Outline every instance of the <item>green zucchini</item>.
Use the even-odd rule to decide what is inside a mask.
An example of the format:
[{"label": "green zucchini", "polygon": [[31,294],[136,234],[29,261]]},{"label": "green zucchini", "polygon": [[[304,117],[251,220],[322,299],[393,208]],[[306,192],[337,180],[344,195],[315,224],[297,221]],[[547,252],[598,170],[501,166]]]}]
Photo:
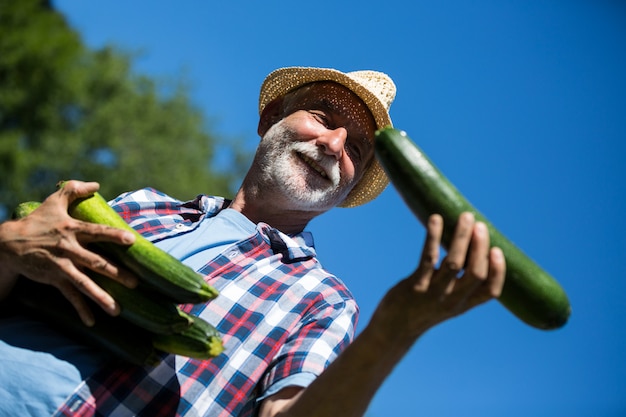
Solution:
[{"label": "green zucchini", "polygon": [[13,212],[11,218],[14,220],[22,218],[29,214],[42,204],[36,201],[29,201],[18,204]]},{"label": "green zucchini", "polygon": [[156,349],[167,352],[198,359],[210,359],[215,357],[221,353],[224,349],[220,335],[216,328],[200,317],[190,316],[193,320],[193,324],[179,333],[173,334],[154,334],[152,338],[153,345]]},{"label": "green zucchini", "polygon": [[69,212],[72,217],[83,221],[102,224],[122,229],[129,231],[135,235],[135,242],[129,246],[124,246],[102,242],[96,244],[103,252],[122,264],[135,273],[146,285],[170,298],[177,303],[198,303],[207,301],[214,298],[218,295],[217,291],[205,282],[199,274],[166,252],[157,247],[127,224],[117,212],[109,206],[104,198],[97,192],[90,196],[76,200],[69,206]]},{"label": "green zucchini", "polygon": [[159,293],[139,287],[131,289],[116,281],[88,270],[89,277],[99,286],[112,296],[120,304],[120,317],[149,331],[156,333],[168,334],[180,332],[191,325],[192,321],[189,316],[185,314],[173,303]]},{"label": "green zucchini", "polygon": [[451,240],[454,227],[460,214],[467,211],[472,212],[477,220],[484,222],[489,229],[491,245],[498,247],[503,251],[507,266],[506,279],[502,293],[498,300],[517,317],[529,325],[544,330],[555,329],[564,326],[570,316],[571,308],[566,293],[556,280],[519,249],[479,212],[471,204],[439,170],[416,144],[402,131],[390,127],[377,130],[375,137],[375,154],[393,184],[407,205],[421,223],[425,225],[429,216],[435,213],[441,214],[444,221],[444,230],[442,244],[446,249]]},{"label": "green zucchini", "polygon": [[137,365],[146,365],[155,366],[160,360],[160,356],[151,341],[151,334],[147,331],[123,320],[108,315],[94,305],[91,307],[95,318],[95,324],[89,328],[82,322],[71,305],[56,288],[20,277],[11,294],[11,299],[14,304],[13,311],[31,316],[47,322],[60,331],[77,340],[108,352],[115,357]]}]

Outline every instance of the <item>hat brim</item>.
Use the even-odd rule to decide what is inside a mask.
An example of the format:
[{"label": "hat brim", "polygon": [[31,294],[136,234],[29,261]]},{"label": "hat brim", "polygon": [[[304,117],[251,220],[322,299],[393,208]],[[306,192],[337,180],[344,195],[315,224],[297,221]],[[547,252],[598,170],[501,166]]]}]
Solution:
[{"label": "hat brim", "polygon": [[[333,81],[346,87],[356,94],[370,110],[374,118],[377,129],[392,126],[392,122],[384,103],[356,79],[352,78],[347,74],[334,69],[302,67],[289,67],[276,70],[269,74],[262,84],[259,99],[259,113],[261,113],[267,104],[279,97],[299,87],[312,82],[321,81]],[[378,160],[374,157],[360,180],[351,191],[343,202],[338,206],[343,207],[355,207],[366,203],[377,197],[390,182]]]}]

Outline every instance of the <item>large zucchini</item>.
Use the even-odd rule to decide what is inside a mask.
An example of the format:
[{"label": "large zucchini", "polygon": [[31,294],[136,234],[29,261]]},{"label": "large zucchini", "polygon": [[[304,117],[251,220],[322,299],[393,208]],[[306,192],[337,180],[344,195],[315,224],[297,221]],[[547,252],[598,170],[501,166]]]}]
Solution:
[{"label": "large zucchini", "polygon": [[521,320],[533,327],[546,330],[562,327],[568,320],[571,309],[567,295],[557,281],[519,249],[492,224],[486,217],[476,210],[458,190],[439,170],[416,144],[402,131],[389,127],[376,131],[375,148],[376,156],[404,201],[422,224],[426,224],[428,217],[437,212],[444,219],[443,247],[447,248],[459,215],[466,211],[472,212],[477,220],[484,222],[489,229],[491,245],[498,247],[504,252],[507,266],[506,279],[499,301]]}]

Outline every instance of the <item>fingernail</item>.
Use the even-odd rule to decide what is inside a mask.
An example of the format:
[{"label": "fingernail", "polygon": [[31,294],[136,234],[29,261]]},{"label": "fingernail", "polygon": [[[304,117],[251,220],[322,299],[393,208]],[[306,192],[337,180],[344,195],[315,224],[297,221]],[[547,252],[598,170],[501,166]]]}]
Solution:
[{"label": "fingernail", "polygon": [[124,244],[131,244],[134,242],[135,238],[135,237],[132,233],[128,232],[127,232],[122,236],[122,240]]},{"label": "fingernail", "polygon": [[109,314],[115,315],[117,314],[118,306],[119,306],[115,299],[109,296],[103,301],[102,308],[106,310]]},{"label": "fingernail", "polygon": [[109,306],[110,311],[111,315],[115,316],[119,315],[120,311],[119,305],[115,302]]}]

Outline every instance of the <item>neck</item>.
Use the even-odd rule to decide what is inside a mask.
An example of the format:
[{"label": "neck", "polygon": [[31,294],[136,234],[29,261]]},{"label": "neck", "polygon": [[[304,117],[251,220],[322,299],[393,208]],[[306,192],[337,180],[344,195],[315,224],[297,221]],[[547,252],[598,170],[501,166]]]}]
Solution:
[{"label": "neck", "polygon": [[257,190],[252,190],[248,189],[244,186],[238,192],[231,203],[230,208],[238,211],[244,215],[254,223],[264,222],[286,234],[293,234],[302,232],[309,222],[323,211],[312,211],[293,209],[287,200],[279,197],[272,193],[266,193],[267,197]]}]

